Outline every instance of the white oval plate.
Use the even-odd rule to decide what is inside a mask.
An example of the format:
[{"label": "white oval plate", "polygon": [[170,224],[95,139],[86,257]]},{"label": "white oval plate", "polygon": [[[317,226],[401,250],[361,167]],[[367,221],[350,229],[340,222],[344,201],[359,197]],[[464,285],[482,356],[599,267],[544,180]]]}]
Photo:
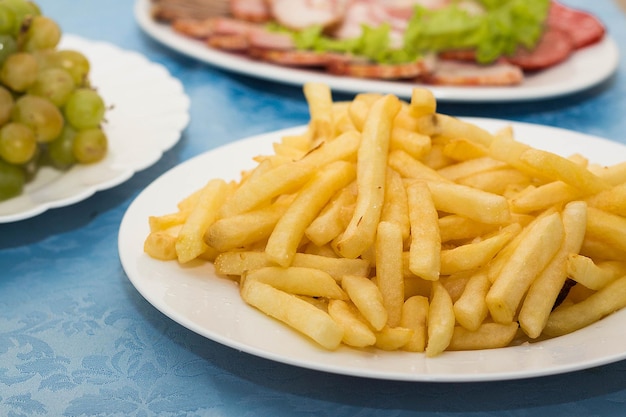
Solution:
[{"label": "white oval plate", "polygon": [[[209,64],[240,74],[287,84],[300,86],[307,82],[321,82],[330,86],[333,91],[351,93],[369,92],[388,93],[407,98],[411,96],[411,90],[417,83],[371,80],[332,75],[322,72],[284,67],[209,48],[204,43],[178,34],[168,25],[156,22],[150,15],[150,0],[135,0],[135,17],[139,25],[149,36],[174,50]],[[428,86],[438,100],[453,102],[510,102],[552,98],[584,90],[600,83],[610,77],[618,67],[619,51],[616,42],[607,35],[602,41],[592,46],[579,50],[563,63],[554,67],[526,77],[525,81],[519,86],[507,87],[476,87]]]},{"label": "white oval plate", "polygon": [[[514,379],[562,373],[605,364],[626,358],[626,333],[623,329],[626,318],[626,309],[574,333],[550,340],[506,348],[480,351],[446,352],[434,359],[418,353],[359,350],[345,347],[333,352],[326,351],[294,331],[245,304],[239,296],[237,284],[228,279],[216,276],[210,263],[182,267],[176,262],[163,262],[152,259],[143,252],[143,242],[149,231],[148,216],[175,212],[177,202],[213,178],[239,179],[240,171],[254,166],[252,156],[272,153],[272,144],[285,134],[303,132],[304,126],[262,135],[229,144],[193,158],[172,169],[153,182],[131,203],[121,223],[118,245],[121,262],[130,280],[142,296],[163,313],[186,328],[224,345],[261,357],[301,367],[340,374],[381,379],[415,381],[480,381]],[[512,123],[517,138],[534,146],[564,155],[579,153],[588,156],[591,161],[609,164],[617,163],[626,153],[626,146],[595,137],[555,128],[487,119],[468,119],[492,131]]]},{"label": "white oval plate", "polygon": [[164,152],[176,144],[189,121],[190,100],[186,95],[181,83],[170,75],[166,68],[159,64],[151,62],[139,53],[123,50],[111,44],[91,41],[72,35],[65,34],[58,49],[73,49],[82,52],[90,60],[91,68],[90,80],[110,108],[106,114],[106,122],[103,126],[109,140],[109,152],[103,161],[88,165],[77,165],[65,172],[46,167],[40,169],[35,178],[26,185],[23,194],[0,203],[0,223],[13,222],[35,216],[51,208],[66,206],[84,200],[98,191],[113,187],[129,179],[135,172],[144,169],[158,161]]}]

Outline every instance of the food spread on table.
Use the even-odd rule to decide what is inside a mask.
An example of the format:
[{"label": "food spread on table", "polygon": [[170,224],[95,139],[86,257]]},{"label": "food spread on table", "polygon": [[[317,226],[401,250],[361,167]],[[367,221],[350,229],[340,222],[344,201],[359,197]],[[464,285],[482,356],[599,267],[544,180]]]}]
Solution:
[{"label": "food spread on table", "polygon": [[603,167],[579,154],[565,156],[532,147],[517,138],[511,128],[490,132],[473,123],[437,112],[437,103],[430,89],[416,87],[409,102],[388,94],[361,93],[350,102],[334,101],[327,85],[309,82],[303,87],[310,113],[308,127],[299,134],[285,136],[273,145],[274,154],[255,156],[256,165],[232,181],[206,177],[204,186],[177,203],[177,212],[155,214],[148,219],[150,230],[144,241],[144,251],[154,259],[185,264],[194,261],[213,262],[217,276],[206,279],[235,279],[243,301],[304,335],[330,351],[343,346],[423,352],[430,358],[451,350],[491,349],[561,336],[586,327],[626,306],[626,162]]},{"label": "food spread on table", "polygon": [[526,76],[562,63],[579,50],[601,41],[606,31],[602,23],[591,13],[571,8],[553,0],[515,0],[499,1],[477,0],[407,0],[385,1],[360,0],[290,1],[240,0],[218,1],[176,0],[153,0],[153,16],[184,36],[202,41],[207,47],[283,66],[323,71],[336,75],[379,80],[395,80],[433,85],[474,86],[513,86],[522,84]]},{"label": "food spread on table", "polygon": [[105,156],[107,151],[107,138],[101,127],[106,110],[104,100],[89,82],[90,62],[81,52],[57,49],[63,31],[54,20],[42,14],[36,3],[22,0],[3,0],[0,6],[0,201],[22,194],[25,185],[36,173],[41,166],[47,165],[64,170],[76,164],[85,164],[97,162]]}]

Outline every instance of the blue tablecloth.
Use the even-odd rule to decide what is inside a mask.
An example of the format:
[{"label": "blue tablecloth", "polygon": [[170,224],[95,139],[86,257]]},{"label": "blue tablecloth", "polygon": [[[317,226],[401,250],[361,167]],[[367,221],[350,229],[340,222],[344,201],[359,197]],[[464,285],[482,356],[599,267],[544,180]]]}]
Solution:
[{"label": "blue tablecloth", "polygon": [[[165,48],[147,37],[134,22],[132,0],[39,0],[44,13],[58,21],[66,33],[109,42],[140,53],[161,64],[182,81],[191,101],[191,121],[180,142],[153,166],[142,171],[123,184],[68,207],[51,210],[31,219],[0,225],[0,415],[9,417],[28,416],[253,416],[517,416],[626,416],[626,361],[567,374],[523,380],[474,383],[416,383],[385,381],[334,375],[294,367],[251,356],[206,339],[173,322],[147,303],[128,281],[118,258],[117,237],[122,215],[139,192],[162,173],[197,154],[243,137],[307,122],[309,113],[300,88],[243,77],[210,67]],[[620,68],[615,76],[595,89],[571,96],[537,102],[497,104],[440,104],[439,111],[455,115],[503,118],[562,127],[626,143],[626,16],[612,0],[569,0],[568,4],[593,9],[620,45]]]}]

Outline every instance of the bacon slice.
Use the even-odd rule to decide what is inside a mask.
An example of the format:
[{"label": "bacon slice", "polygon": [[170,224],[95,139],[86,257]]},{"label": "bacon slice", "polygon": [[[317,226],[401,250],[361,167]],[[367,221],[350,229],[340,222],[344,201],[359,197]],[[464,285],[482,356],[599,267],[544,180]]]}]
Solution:
[{"label": "bacon slice", "polygon": [[602,39],[605,34],[606,30],[603,24],[593,15],[584,11],[571,8],[553,0],[551,3],[546,24],[550,27],[558,29],[568,34],[573,43],[574,47],[578,49],[595,43]]},{"label": "bacon slice", "polygon": [[428,84],[456,86],[510,86],[520,84],[524,78],[523,72],[519,67],[506,62],[499,62],[489,65],[481,65],[464,61],[440,60],[433,72],[422,77],[423,81]]}]

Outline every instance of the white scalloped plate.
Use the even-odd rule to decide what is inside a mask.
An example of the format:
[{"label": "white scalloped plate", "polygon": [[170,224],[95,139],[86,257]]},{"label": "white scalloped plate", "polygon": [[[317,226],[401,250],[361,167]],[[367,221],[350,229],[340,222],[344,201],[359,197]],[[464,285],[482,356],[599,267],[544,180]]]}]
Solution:
[{"label": "white scalloped plate", "polygon": [[[264,358],[305,368],[340,374],[390,380],[451,382],[508,380],[558,374],[588,368],[626,359],[625,308],[583,329],[554,339],[504,348],[478,351],[446,352],[431,359],[420,353],[352,349],[344,346],[333,352],[324,350],[294,331],[245,304],[240,297],[237,284],[226,278],[216,276],[212,264],[196,264],[182,267],[176,262],[155,261],[143,252],[143,243],[149,232],[148,217],[175,211],[177,202],[206,183],[210,178],[239,179],[241,171],[254,167],[253,156],[273,153],[271,144],[284,135],[303,132],[304,126],[253,137],[226,145],[193,158],[168,171],[150,185],[131,203],[121,223],[118,242],[121,263],[128,277],[139,293],[157,309],[186,328],[224,345]],[[517,139],[540,149],[545,149],[566,156],[579,153],[598,163],[613,164],[624,160],[626,146],[597,137],[545,126],[488,119],[467,119],[493,132],[507,125],[512,125]]]},{"label": "white scalloped plate", "polygon": [[164,152],[176,144],[189,121],[190,100],[186,95],[181,83],[170,75],[166,68],[159,64],[151,62],[139,53],[123,50],[111,44],[91,41],[72,35],[64,35],[59,49],[76,49],[87,56],[91,65],[90,80],[110,108],[106,115],[107,122],[103,125],[109,140],[109,150],[105,159],[95,164],[75,166],[65,172],[46,167],[39,170],[35,178],[26,185],[23,194],[0,203],[0,223],[13,222],[35,216],[51,208],[66,206],[84,200],[98,191],[113,187],[131,178],[134,173],[150,166],[160,159]]},{"label": "white scalloped plate", "polygon": [[[352,93],[369,92],[388,93],[407,98],[411,96],[412,90],[417,84],[409,82],[374,80],[334,75],[322,72],[280,66],[217,50],[206,46],[203,42],[184,36],[173,31],[169,25],[155,22],[150,13],[150,0],[135,0],[135,17],[140,27],[152,38],[178,52],[223,69],[253,77],[299,86],[307,82],[321,82],[330,86],[333,91]],[[553,98],[581,91],[596,85],[609,78],[618,68],[619,50],[615,41],[608,35],[601,42],[579,50],[563,63],[532,75],[528,75],[521,85],[508,87],[452,86],[428,86],[439,101],[460,102],[511,102]]]}]

